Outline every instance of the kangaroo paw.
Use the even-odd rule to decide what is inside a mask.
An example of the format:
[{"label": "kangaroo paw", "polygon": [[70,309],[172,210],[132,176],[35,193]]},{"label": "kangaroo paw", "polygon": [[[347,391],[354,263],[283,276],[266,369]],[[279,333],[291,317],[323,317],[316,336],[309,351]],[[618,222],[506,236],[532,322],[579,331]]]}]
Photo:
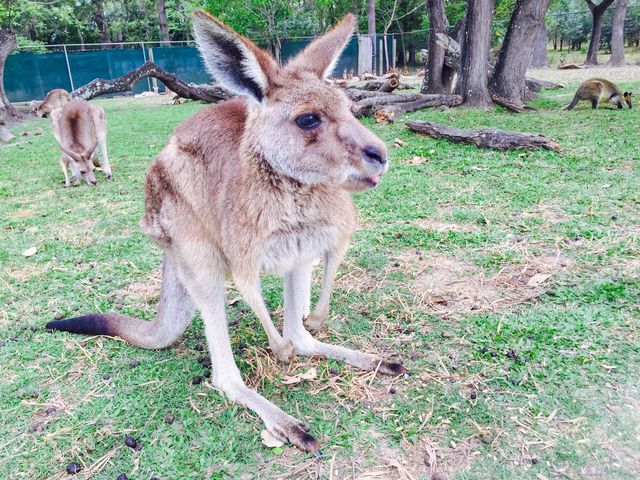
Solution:
[{"label": "kangaroo paw", "polygon": [[312,333],[316,333],[320,331],[324,323],[324,318],[323,318],[312,313],[304,319],[304,325],[307,330]]},{"label": "kangaroo paw", "polygon": [[313,453],[319,456],[319,443],[313,436],[308,433],[308,427],[294,418],[287,415],[286,417],[280,419],[272,425],[267,425],[267,429],[278,439],[283,442],[292,444],[300,449],[304,451]]},{"label": "kangaroo paw", "polygon": [[275,345],[275,341],[272,345],[270,342],[270,347],[272,351],[281,362],[289,364],[295,355],[295,350],[293,345],[291,341],[287,340],[283,340],[276,344]]}]

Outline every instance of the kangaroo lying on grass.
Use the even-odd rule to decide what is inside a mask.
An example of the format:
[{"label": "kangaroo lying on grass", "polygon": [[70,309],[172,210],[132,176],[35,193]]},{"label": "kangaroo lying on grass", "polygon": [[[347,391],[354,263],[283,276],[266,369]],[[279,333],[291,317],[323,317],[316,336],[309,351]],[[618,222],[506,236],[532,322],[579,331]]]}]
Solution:
[{"label": "kangaroo lying on grass", "polygon": [[[202,110],[179,125],[147,173],[144,217],[140,226],[164,251],[162,288],[155,321],[148,322],[113,314],[96,314],[48,323],[47,328],[79,333],[118,336],[131,343],[149,349],[167,348],[181,336],[198,308],[201,312],[213,366],[212,383],[232,400],[256,412],[273,435],[304,450],[318,453],[318,441],[307,432],[307,427],[245,385],[233,357],[225,312],[225,275],[230,273],[240,293],[256,314],[267,334],[270,347],[280,360],[287,362],[294,353],[340,359],[359,368],[397,375],[405,372],[404,366],[371,355],[316,340],[302,324],[309,313],[312,265],[316,258],[324,257],[325,271],[321,295],[314,313],[306,318],[312,328],[319,328],[327,315],[327,307],[334,276],[355,225],[355,211],[349,191],[361,191],[374,187],[388,168],[385,144],[355,119],[350,112],[350,102],[340,90],[325,83],[354,28],[355,17],[349,14],[331,31],[307,47],[302,53],[281,68],[270,55],[208,14],[197,10],[193,16],[195,36],[207,67],[219,82],[242,96]],[[274,325],[261,293],[260,273],[284,275],[284,324],[282,337]]]},{"label": "kangaroo lying on grass", "polygon": [[[62,149],[60,162],[65,178],[65,187],[71,186],[66,167],[70,166],[76,185],[80,185],[80,179],[84,179],[89,184],[95,186],[97,182],[93,172],[95,167],[101,167],[108,180],[112,178],[112,174],[107,156],[106,143],[107,128],[104,110],[100,107],[81,99],[73,99],[61,108],[55,109],[50,113],[53,134]],[[98,161],[97,148],[99,144],[102,155],[102,163]]]}]

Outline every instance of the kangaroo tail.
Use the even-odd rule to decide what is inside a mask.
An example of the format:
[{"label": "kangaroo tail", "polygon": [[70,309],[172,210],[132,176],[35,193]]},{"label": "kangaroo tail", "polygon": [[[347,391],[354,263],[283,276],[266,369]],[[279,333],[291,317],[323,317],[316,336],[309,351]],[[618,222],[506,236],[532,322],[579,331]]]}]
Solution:
[{"label": "kangaroo tail", "polygon": [[564,107],[564,110],[570,110],[575,107],[579,100],[577,93],[576,93],[570,103]]},{"label": "kangaroo tail", "polygon": [[166,348],[176,341],[182,334],[191,321],[195,312],[195,306],[177,276],[176,268],[169,260],[165,258],[162,288],[158,308],[158,313],[155,321],[146,321],[112,313],[104,314],[92,314],[61,320],[52,321],[46,324],[47,329],[64,331],[80,334],[117,336],[132,344],[145,348],[152,349]]},{"label": "kangaroo tail", "polygon": [[91,314],[69,319],[52,321],[47,323],[45,328],[51,330],[60,330],[78,334],[115,336],[119,335],[117,322],[113,319],[111,314]]}]

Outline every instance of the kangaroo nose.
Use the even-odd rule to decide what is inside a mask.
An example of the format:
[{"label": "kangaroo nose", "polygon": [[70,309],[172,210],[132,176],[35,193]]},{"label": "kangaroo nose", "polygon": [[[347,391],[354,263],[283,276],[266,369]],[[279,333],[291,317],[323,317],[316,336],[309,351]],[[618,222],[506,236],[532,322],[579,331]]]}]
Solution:
[{"label": "kangaroo nose", "polygon": [[91,185],[95,186],[97,184],[97,180],[90,180]]},{"label": "kangaroo nose", "polygon": [[381,150],[376,147],[372,146],[368,146],[363,149],[363,153],[366,161],[373,163],[379,163],[383,165],[387,162],[386,157],[381,151]]}]

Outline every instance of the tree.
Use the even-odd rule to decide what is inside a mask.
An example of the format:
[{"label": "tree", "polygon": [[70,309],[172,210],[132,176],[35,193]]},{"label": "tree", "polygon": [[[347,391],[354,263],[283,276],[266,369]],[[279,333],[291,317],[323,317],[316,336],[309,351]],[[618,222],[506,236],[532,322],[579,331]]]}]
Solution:
[{"label": "tree", "polygon": [[549,0],[517,0],[498,59],[495,66],[489,88],[492,94],[522,109],[527,92],[525,82],[526,70],[530,63],[534,41],[544,21],[544,16],[549,4]]},{"label": "tree", "polygon": [[157,7],[159,26],[160,36],[160,40],[165,41],[169,41],[170,39],[165,2],[165,0],[157,0]]},{"label": "tree", "polygon": [[460,90],[463,100],[463,106],[481,108],[488,108],[492,103],[487,86],[488,78],[489,53],[491,38],[491,30],[494,5],[494,0],[468,0],[464,34],[461,49]]},{"label": "tree", "polygon": [[587,56],[585,61],[585,65],[597,65],[597,54],[600,46],[600,42],[602,23],[602,17],[604,13],[612,4],[614,0],[602,0],[600,4],[596,5],[592,0],[585,0],[592,15],[592,21],[591,36]]},{"label": "tree", "polygon": [[[375,4],[375,0],[367,0],[367,33],[371,41],[371,48],[374,55],[374,60],[373,71],[375,72],[377,68],[375,64],[376,58],[376,27]],[[380,52],[377,53],[380,54]]]},{"label": "tree", "polygon": [[611,38],[611,56],[607,64],[610,66],[619,66],[624,65],[625,61],[624,54],[624,26],[627,8],[628,4],[628,0],[617,0],[613,18]]},{"label": "tree", "polygon": [[15,34],[7,28],[2,28],[0,31],[0,120],[3,120],[6,116],[17,118],[21,116],[17,110],[10,102],[4,90],[4,68],[6,59],[16,47],[17,43]]},{"label": "tree", "polygon": [[444,9],[444,0],[428,0],[427,4],[430,23],[427,67],[425,77],[423,83],[422,93],[447,93],[443,81],[443,70],[445,53],[443,48],[437,44],[437,33],[447,34],[448,27]]},{"label": "tree", "polygon": [[547,54],[548,40],[546,24],[543,20],[538,33],[534,42],[533,49],[532,58],[530,64],[531,67],[543,67],[547,66]]}]

